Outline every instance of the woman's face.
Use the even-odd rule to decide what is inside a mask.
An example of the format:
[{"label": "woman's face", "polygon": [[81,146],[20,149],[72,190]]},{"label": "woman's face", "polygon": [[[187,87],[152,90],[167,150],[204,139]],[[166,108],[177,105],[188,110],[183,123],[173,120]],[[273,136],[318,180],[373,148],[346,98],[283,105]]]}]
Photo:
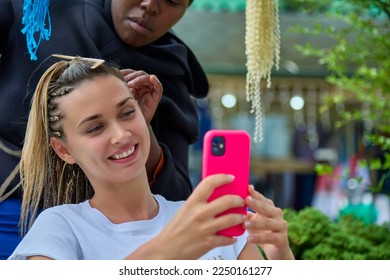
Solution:
[{"label": "woman's face", "polygon": [[112,5],[111,3],[113,21],[116,32],[123,42],[132,47],[138,47],[150,44],[151,43],[159,38],[164,34],[175,24],[182,18],[189,4],[189,0],[112,0]]},{"label": "woman's face", "polygon": [[108,75],[95,78],[84,82],[71,92],[59,99],[59,108],[61,112],[61,120],[65,137],[64,142],[56,138],[57,148],[52,139],[51,143],[57,153],[62,158],[69,163],[77,163],[88,177],[92,184],[96,182],[125,182],[134,178],[144,170],[149,151],[150,141],[148,128],[141,110],[124,82],[114,76]]}]

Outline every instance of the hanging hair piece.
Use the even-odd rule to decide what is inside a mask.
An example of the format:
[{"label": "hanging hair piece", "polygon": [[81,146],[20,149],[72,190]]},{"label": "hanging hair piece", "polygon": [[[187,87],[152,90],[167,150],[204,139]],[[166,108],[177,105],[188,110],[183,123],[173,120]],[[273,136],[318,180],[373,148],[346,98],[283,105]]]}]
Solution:
[{"label": "hanging hair piece", "polygon": [[[37,58],[36,54],[42,39],[48,41],[51,35],[51,24],[49,12],[49,4],[50,0],[25,0],[23,6],[23,14],[22,23],[25,27],[20,31],[26,35],[27,48],[30,55],[30,59],[35,61]],[[38,34],[36,37],[36,32]]]},{"label": "hanging hair piece", "polygon": [[271,70],[274,65],[279,69],[280,53],[280,39],[279,10],[277,0],[246,0],[245,23],[246,27],[245,40],[246,56],[247,60],[246,65],[247,69],[246,82],[246,95],[247,101],[251,103],[251,113],[255,113],[255,127],[254,138],[255,142],[261,142],[263,139],[263,115],[261,105],[261,80],[266,79],[268,89],[271,85]]}]

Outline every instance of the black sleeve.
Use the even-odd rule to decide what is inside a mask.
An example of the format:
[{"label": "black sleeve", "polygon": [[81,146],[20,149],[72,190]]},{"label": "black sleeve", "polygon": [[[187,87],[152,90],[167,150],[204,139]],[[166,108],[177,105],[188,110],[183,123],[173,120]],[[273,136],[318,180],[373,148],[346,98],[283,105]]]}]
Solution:
[{"label": "black sleeve", "polygon": [[0,0],[0,54],[2,54],[3,53],[8,40],[9,31],[12,24],[14,20],[14,14],[12,10],[12,5],[11,0]]}]

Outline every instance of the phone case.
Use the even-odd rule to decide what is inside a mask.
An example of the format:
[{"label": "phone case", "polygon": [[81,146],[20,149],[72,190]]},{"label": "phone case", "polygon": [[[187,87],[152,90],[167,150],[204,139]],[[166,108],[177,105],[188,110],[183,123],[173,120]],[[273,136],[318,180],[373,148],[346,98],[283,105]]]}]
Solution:
[{"label": "phone case", "polygon": [[[235,180],[231,183],[222,186],[216,189],[211,195],[207,201],[211,201],[226,194],[235,194],[245,198],[248,194],[248,190],[250,167],[250,136],[245,130],[208,130],[205,135],[203,140],[202,171],[202,179],[212,174],[220,173],[231,174],[235,176]],[[219,231],[217,235],[234,236],[238,236],[244,233],[245,229],[242,225],[238,225]],[[240,208],[233,208],[219,214],[218,216],[230,213],[237,213],[245,215],[247,210],[245,206]]]}]

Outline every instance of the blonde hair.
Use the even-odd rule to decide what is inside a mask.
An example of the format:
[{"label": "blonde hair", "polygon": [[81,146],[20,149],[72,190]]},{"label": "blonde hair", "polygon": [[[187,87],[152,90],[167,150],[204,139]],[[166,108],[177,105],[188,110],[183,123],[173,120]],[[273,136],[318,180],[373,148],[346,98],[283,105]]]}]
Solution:
[{"label": "blonde hair", "polygon": [[66,136],[63,130],[61,121],[62,113],[58,107],[58,103],[61,97],[72,92],[78,85],[87,80],[91,80],[95,77],[105,75],[113,75],[124,81],[123,77],[117,68],[104,64],[94,67],[95,61],[82,58],[75,58],[70,61],[59,61],[46,70],[42,76],[36,88],[32,102],[26,130],[25,141],[23,146],[20,164],[20,174],[23,190],[23,197],[20,222],[22,235],[26,233],[33,223],[39,211],[57,205],[68,203],[78,203],[92,197],[94,192],[86,176],[77,164],[70,165],[59,158],[50,145],[50,137],[58,137],[66,142]]},{"label": "blonde hair", "polygon": [[261,105],[261,80],[266,79],[267,83],[267,87],[271,87],[271,71],[274,65],[278,70],[280,58],[280,38],[279,15],[279,10],[277,0],[246,0],[245,23],[246,28],[245,39],[245,45],[247,61],[246,64],[247,69],[246,82],[246,95],[247,101],[251,102],[251,113],[255,112],[255,130],[254,137],[255,141],[261,142],[263,138],[263,125]]}]

